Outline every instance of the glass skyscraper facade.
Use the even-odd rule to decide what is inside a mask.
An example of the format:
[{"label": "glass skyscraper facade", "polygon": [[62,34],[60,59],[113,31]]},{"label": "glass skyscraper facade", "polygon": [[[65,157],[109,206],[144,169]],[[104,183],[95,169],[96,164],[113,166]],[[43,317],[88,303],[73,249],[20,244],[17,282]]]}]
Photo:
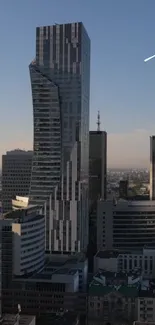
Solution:
[{"label": "glass skyscraper facade", "polygon": [[73,253],[85,250],[88,242],[88,185],[89,163],[89,104],[90,82],[90,40],[82,23],[67,24],[39,27],[36,30],[36,58],[30,65],[30,72],[32,91],[34,126],[34,151],[30,191],[30,202],[43,205],[46,201],[46,248],[50,251],[64,251]]}]

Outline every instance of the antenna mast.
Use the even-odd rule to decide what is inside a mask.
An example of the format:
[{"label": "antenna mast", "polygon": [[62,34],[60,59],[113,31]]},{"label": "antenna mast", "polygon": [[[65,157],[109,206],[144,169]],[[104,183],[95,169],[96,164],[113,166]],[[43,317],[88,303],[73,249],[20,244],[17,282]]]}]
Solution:
[{"label": "antenna mast", "polygon": [[100,131],[100,123],[101,125],[100,120],[100,112],[98,110],[97,121],[97,131]]}]

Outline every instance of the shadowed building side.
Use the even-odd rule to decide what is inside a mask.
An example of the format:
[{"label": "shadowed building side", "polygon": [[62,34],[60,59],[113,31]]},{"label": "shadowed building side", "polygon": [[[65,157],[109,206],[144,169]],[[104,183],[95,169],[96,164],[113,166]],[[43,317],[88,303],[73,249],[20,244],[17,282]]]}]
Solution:
[{"label": "shadowed building side", "polygon": [[155,200],[155,136],[151,136],[150,139],[150,200]]}]

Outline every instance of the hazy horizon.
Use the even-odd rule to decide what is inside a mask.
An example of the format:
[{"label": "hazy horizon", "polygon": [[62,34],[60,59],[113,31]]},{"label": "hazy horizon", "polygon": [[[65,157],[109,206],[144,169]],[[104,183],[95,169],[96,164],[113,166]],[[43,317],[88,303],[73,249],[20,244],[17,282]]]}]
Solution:
[{"label": "hazy horizon", "polygon": [[[149,131],[145,130],[137,129],[130,133],[125,133],[107,134],[107,162],[108,168],[149,168],[150,150],[150,141],[149,137],[150,137]],[[4,154],[10,150],[16,149],[33,150],[33,134],[29,142],[25,142],[24,139],[16,142],[8,142],[8,146],[3,150],[2,154]],[[137,149],[139,154],[137,158]]]}]

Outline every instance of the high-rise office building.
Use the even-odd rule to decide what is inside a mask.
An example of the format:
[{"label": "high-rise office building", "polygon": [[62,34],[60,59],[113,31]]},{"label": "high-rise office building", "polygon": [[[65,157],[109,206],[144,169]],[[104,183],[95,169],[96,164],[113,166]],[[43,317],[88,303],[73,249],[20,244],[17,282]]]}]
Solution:
[{"label": "high-rise office building", "polygon": [[151,136],[150,139],[150,200],[155,200],[155,136]]},{"label": "high-rise office building", "polygon": [[107,167],[107,133],[104,131],[90,131],[89,134],[89,198],[90,202],[93,202],[98,200],[99,198],[106,199],[106,189]]},{"label": "high-rise office building", "polygon": [[89,265],[89,269],[91,273],[93,266],[93,257],[96,252],[97,246],[97,203],[98,199],[103,198],[101,199],[106,199],[106,189],[107,167],[107,133],[104,131],[100,131],[100,121],[99,119],[100,117],[98,112],[98,131],[89,131],[89,247],[88,251]]},{"label": "high-rise office building", "polygon": [[[30,202],[41,204],[48,202],[46,206],[46,248],[51,251],[62,251],[75,252],[80,251],[86,248],[88,241],[88,186],[89,164],[89,109],[90,75],[90,41],[86,31],[82,23],[76,23],[39,27],[36,30],[36,56],[34,61],[30,65],[30,70],[33,104],[34,128],[34,150],[30,194]],[[51,195],[54,195],[55,201],[51,208]],[[54,209],[52,214],[51,209]]]},{"label": "high-rise office building", "polygon": [[12,199],[16,197],[16,195],[25,196],[29,195],[30,184],[32,161],[33,152],[31,151],[27,151],[16,149],[18,150],[9,151],[4,155],[2,157],[2,210],[3,212],[7,212],[12,209]]},{"label": "high-rise office building", "polygon": [[128,195],[128,180],[120,180],[119,185],[119,197],[123,199],[127,199]]}]

